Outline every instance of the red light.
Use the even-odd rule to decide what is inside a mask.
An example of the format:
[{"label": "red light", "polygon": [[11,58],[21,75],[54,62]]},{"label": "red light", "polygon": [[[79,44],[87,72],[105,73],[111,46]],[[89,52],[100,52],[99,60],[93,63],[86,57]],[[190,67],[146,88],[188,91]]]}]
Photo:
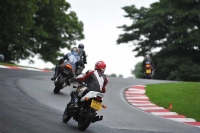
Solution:
[{"label": "red light", "polygon": [[148,68],[151,66],[148,64],[145,66]]},{"label": "red light", "polygon": [[103,99],[99,96],[98,95],[96,99],[99,101],[101,101]]},{"label": "red light", "polygon": [[85,97],[85,100],[88,101],[90,99],[87,97]]},{"label": "red light", "polygon": [[106,106],[104,105],[101,106],[105,109],[106,109]]}]

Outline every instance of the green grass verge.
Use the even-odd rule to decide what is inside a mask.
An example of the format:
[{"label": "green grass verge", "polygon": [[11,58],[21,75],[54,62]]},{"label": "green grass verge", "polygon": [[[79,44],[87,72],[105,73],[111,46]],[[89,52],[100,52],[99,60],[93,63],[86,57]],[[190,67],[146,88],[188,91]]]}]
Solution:
[{"label": "green grass verge", "polygon": [[0,65],[6,65],[13,66],[17,66],[17,65],[10,63],[0,62]]},{"label": "green grass verge", "polygon": [[180,82],[178,83],[170,83],[154,84],[150,84],[146,85],[146,94],[149,98],[151,102],[161,107],[168,108],[171,101],[173,107],[174,108],[170,110],[179,114],[185,116],[188,118],[192,118],[196,120],[196,121],[200,121],[200,83],[196,82]]},{"label": "green grass verge", "polygon": [[0,65],[2,65],[15,66],[23,67],[34,68],[32,67],[24,66],[13,64],[15,63],[12,63],[0,62]]}]

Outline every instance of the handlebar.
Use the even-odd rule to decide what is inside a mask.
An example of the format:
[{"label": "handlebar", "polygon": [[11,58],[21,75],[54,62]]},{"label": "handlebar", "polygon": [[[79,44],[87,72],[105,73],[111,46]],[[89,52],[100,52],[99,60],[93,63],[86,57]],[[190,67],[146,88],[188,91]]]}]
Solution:
[{"label": "handlebar", "polygon": [[82,81],[78,81],[77,80],[78,84],[79,85],[77,86],[73,85],[73,88],[79,88],[77,87],[79,86],[84,87],[82,86],[86,86],[88,85],[84,82]]}]

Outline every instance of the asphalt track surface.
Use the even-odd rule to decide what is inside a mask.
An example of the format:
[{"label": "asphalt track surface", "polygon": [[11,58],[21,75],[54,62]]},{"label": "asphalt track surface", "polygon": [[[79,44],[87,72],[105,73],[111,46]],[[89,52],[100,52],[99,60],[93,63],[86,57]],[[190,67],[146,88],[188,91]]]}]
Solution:
[{"label": "asphalt track surface", "polygon": [[[83,132],[78,130],[77,123],[72,118],[67,124],[62,122],[62,115],[66,105],[69,101],[70,97],[69,93],[73,90],[72,85],[63,89],[60,94],[54,94],[53,92],[54,84],[50,79],[53,73],[48,73],[35,71],[21,70],[17,70],[1,68],[0,69],[0,133],[67,133],[76,133]],[[124,92],[126,87],[133,85],[141,85],[158,83],[165,82],[172,82],[170,81],[153,80],[131,79],[115,78],[109,77],[109,82],[107,87],[107,91],[103,102],[107,107],[107,109],[103,109],[97,113],[104,116],[104,120],[91,124],[85,132],[90,133],[200,133],[200,128],[188,125],[178,122],[162,118],[143,111],[139,109],[134,107],[127,102],[124,97]]]}]

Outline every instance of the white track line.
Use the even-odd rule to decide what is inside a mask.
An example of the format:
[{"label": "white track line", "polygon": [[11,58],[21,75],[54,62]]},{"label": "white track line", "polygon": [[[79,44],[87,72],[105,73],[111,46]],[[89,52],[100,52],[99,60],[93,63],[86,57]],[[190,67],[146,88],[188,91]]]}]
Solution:
[{"label": "white track line", "polygon": [[157,115],[179,115],[175,112],[151,112],[152,114]]},{"label": "white track line", "polygon": [[36,71],[40,71],[45,72],[43,71],[47,72],[51,72],[51,70],[47,70],[43,69],[45,70],[41,69],[33,68],[25,67],[21,67],[15,66],[11,67],[2,65],[0,65],[0,68],[6,68],[11,69],[15,69],[28,70]]},{"label": "white track line", "polygon": [[172,121],[185,122],[196,122],[196,120],[191,118],[165,118],[167,119],[174,120]]}]

